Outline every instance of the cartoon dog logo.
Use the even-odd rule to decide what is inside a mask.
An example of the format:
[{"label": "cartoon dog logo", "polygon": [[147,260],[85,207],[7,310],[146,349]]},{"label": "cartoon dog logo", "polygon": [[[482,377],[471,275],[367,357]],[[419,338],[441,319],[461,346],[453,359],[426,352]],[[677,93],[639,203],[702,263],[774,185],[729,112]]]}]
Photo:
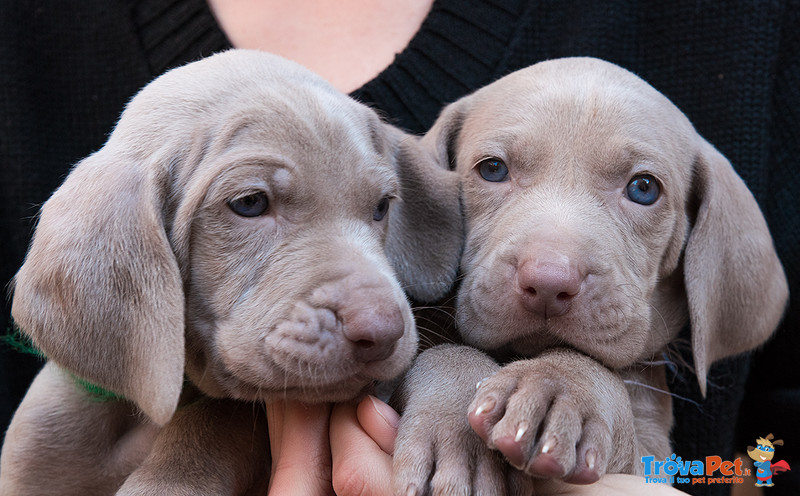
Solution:
[{"label": "cartoon dog logo", "polygon": [[770,487],[774,486],[772,479],[773,475],[790,470],[789,464],[784,460],[772,463],[775,452],[775,445],[783,446],[783,440],[773,440],[774,436],[771,432],[764,438],[757,438],[757,447],[748,446],[747,451],[747,455],[754,460],[754,464],[757,469],[756,475],[757,481],[755,486],[762,487]]}]

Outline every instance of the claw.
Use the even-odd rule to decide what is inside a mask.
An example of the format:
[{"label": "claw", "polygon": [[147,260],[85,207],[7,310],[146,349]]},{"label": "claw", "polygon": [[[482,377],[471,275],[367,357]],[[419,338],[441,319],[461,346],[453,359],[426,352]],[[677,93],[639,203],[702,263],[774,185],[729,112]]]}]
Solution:
[{"label": "claw", "polygon": [[518,428],[515,436],[514,441],[518,443],[522,438],[527,431],[528,427],[526,423],[524,423],[524,422],[520,424]]},{"label": "claw", "polygon": [[588,450],[585,456],[585,460],[587,465],[590,470],[594,470],[596,461],[596,456],[594,451],[592,450]]},{"label": "claw", "polygon": [[548,438],[546,442],[543,445],[541,449],[541,453],[546,454],[550,452],[554,446],[555,442],[552,438]]},{"label": "claw", "polygon": [[491,411],[495,407],[496,403],[494,398],[489,398],[482,403],[482,404],[477,407],[475,411],[475,415],[478,416],[487,411]]}]

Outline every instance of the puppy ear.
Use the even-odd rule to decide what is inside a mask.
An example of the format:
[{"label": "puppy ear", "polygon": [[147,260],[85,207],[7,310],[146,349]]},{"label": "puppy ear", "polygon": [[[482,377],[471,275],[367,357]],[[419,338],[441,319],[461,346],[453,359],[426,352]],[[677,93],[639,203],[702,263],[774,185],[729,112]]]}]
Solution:
[{"label": "puppy ear", "polygon": [[424,145],[434,157],[439,166],[451,170],[456,170],[456,153],[460,132],[471,96],[467,96],[445,107],[430,130],[426,133],[422,140]]},{"label": "puppy ear", "polygon": [[435,158],[431,153],[422,146],[420,138],[405,133],[385,123],[396,170],[401,184],[400,200],[393,202],[389,216],[389,228],[386,245],[387,256],[395,268],[406,292],[414,299],[421,302],[432,302],[444,296],[455,282],[463,241],[463,222],[461,212],[458,176]]},{"label": "puppy ear", "polygon": [[165,424],[175,411],[183,381],[184,349],[184,307],[181,276],[165,231],[163,214],[167,179],[154,172],[155,168],[133,159],[120,143],[110,143],[77,165],[62,185],[43,206],[33,240],[25,261],[14,280],[13,316],[18,325],[50,359],[84,379],[123,395],[137,404],[157,424]]},{"label": "puppy ear", "polygon": [[703,139],[695,165],[693,181],[693,201],[697,209],[696,218],[685,249],[684,274],[690,315],[694,361],[701,392],[705,395],[707,372],[716,360],[751,350],[764,342],[777,327],[786,305],[788,294],[787,282],[766,223],[752,194],[724,156]]}]

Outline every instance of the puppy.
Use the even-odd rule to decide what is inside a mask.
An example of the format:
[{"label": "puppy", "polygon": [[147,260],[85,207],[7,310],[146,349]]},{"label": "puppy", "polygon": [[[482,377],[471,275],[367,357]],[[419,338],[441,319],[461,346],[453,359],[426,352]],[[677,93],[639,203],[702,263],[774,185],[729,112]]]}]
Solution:
[{"label": "puppy", "polygon": [[531,491],[531,479],[506,473],[503,458],[527,474],[588,484],[607,472],[641,473],[640,455],[668,456],[671,409],[662,358],[685,324],[691,323],[694,367],[702,393],[711,363],[750,350],[764,342],[776,328],[787,300],[787,283],[765,222],[752,195],[725,158],[695,131],[689,121],[669,100],[632,73],[596,59],[574,58],[544,62],[510,75],[448,106],[423,141],[461,176],[466,235],[456,307],[458,329],[464,342],[488,353],[454,345],[434,348],[421,355],[407,377],[398,401],[405,410],[395,452],[395,485],[397,494],[500,494]]},{"label": "puppy", "polygon": [[[104,147],[78,164],[43,207],[31,248],[14,282],[13,316],[21,329],[49,359],[16,413],[3,445],[0,494],[112,495],[128,480],[120,494],[241,494],[265,491],[268,468],[265,421],[254,403],[281,397],[317,403],[353,398],[375,381],[391,379],[406,370],[416,352],[417,334],[405,291],[420,301],[437,299],[454,281],[462,235],[457,177],[419,148],[417,140],[381,122],[373,111],[341,94],[297,64],[257,51],[229,51],[171,71],[148,85],[130,102]],[[121,397],[97,402],[82,384],[87,380]]]}]

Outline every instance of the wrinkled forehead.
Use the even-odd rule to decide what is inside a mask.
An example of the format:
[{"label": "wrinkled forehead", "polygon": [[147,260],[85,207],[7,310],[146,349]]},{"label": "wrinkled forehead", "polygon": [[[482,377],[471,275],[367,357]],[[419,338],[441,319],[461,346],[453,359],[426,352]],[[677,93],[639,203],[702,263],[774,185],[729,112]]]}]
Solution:
[{"label": "wrinkled forehead", "polygon": [[462,130],[461,141],[484,149],[482,153],[491,154],[493,149],[502,150],[523,149],[527,154],[532,150],[553,153],[598,153],[603,151],[667,155],[664,159],[685,160],[684,154],[693,153],[695,132],[685,116],[663,95],[634,75],[611,64],[590,62],[574,59],[541,64],[513,74],[476,93],[473,97]]},{"label": "wrinkled forehead", "polygon": [[302,88],[266,88],[257,95],[230,104],[219,120],[219,124],[212,132],[216,137],[215,147],[222,149],[256,149],[268,143],[276,144],[311,156],[321,152],[328,154],[333,153],[357,156],[368,156],[384,152],[384,141],[379,120],[374,113],[343,95],[306,91]]},{"label": "wrinkled forehead", "polygon": [[313,191],[322,188],[329,192],[340,190],[349,194],[373,187],[388,191],[395,189],[396,179],[382,125],[374,112],[343,95],[304,91],[300,88],[265,89],[259,96],[249,98],[237,107],[230,107],[213,134],[210,153],[217,157],[217,167],[226,168],[237,163],[261,164],[273,170],[276,182]]}]

